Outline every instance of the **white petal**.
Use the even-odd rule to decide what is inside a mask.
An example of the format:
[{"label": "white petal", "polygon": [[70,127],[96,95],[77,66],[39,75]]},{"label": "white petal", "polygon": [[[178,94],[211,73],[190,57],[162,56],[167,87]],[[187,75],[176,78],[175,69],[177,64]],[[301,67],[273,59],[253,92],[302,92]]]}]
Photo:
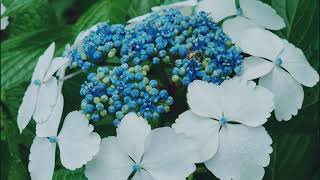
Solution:
[{"label": "white petal", "polygon": [[215,22],[218,22],[229,16],[234,15],[238,14],[237,13],[235,0],[204,0],[199,2],[196,8],[197,12],[203,11],[207,13],[212,17]]},{"label": "white petal", "polygon": [[120,146],[136,163],[140,162],[142,154],[143,154],[144,150],[144,146],[145,140],[148,135],[151,131],[151,128],[147,121],[141,117],[139,117],[135,114],[134,113],[130,113],[126,115],[125,115],[118,127],[117,130],[117,136],[118,142]]},{"label": "white petal", "polygon": [[282,50],[283,50],[283,41],[277,36],[271,32],[260,28],[250,28],[244,32],[243,37],[240,44],[240,47],[244,52],[253,56],[261,57],[274,61]]},{"label": "white petal", "polygon": [[219,87],[219,86],[214,84],[198,80],[196,80],[189,84],[188,89],[187,98],[188,104],[192,112],[193,112],[200,116],[205,117],[214,118],[219,119],[222,115],[222,103],[221,94],[223,93]]},{"label": "white petal", "polygon": [[151,175],[150,173],[143,169],[139,170],[141,171],[136,172],[133,178],[131,179],[134,180],[155,180]]},{"label": "white petal", "polygon": [[285,120],[290,120],[293,115],[297,115],[298,111],[302,106],[304,95],[303,89],[301,85],[288,73],[279,67],[275,67],[272,72],[263,77],[259,81],[259,85],[261,85],[273,92],[275,96],[274,100],[275,104],[275,114],[276,118],[280,121]]},{"label": "white petal", "polygon": [[233,78],[225,81],[220,85],[222,89],[223,93],[223,107],[224,117],[229,121],[239,122],[246,125],[255,127],[264,124],[267,120],[267,118],[271,116],[271,112],[273,111],[274,107],[273,99],[274,97],[272,93],[268,90],[262,86],[258,86],[252,81],[242,81],[238,78]]},{"label": "white petal", "polygon": [[85,173],[86,177],[91,180],[105,180],[108,176],[108,180],[127,180],[132,171],[132,166],[134,163],[126,153],[122,151],[115,137],[109,137],[102,139],[99,153],[95,156],[93,160],[89,162],[86,166]]},{"label": "white petal", "polygon": [[243,79],[247,80],[251,80],[259,78],[271,72],[271,71],[274,66],[274,64],[273,63],[266,60],[258,57],[251,56],[245,58],[243,64],[243,71],[240,77]]},{"label": "white petal", "polygon": [[[222,128],[219,134],[219,147],[217,152],[215,156],[211,159],[205,163],[206,167],[216,176],[221,179],[230,179],[239,180],[241,171],[243,165],[250,164],[262,167],[266,167],[270,163],[270,158],[269,154],[272,152],[272,148],[270,145],[272,142],[272,140],[265,129],[261,126],[254,128],[243,125],[237,124],[239,125],[228,124]],[[255,174],[255,172],[247,171],[247,173],[251,173]]]},{"label": "white petal", "polygon": [[31,177],[32,180],[51,180],[53,176],[54,172],[55,162],[55,157],[56,143],[50,143],[48,139],[47,138],[35,137],[31,146],[30,150],[29,161],[29,165],[28,167]]},{"label": "white petal", "polygon": [[38,62],[34,70],[34,72],[32,78],[32,82],[36,80],[44,81],[43,80],[44,78],[46,73],[48,70],[50,65],[53,58],[54,53],[55,49],[55,43],[53,42],[39,58]]},{"label": "white petal", "polygon": [[72,111],[74,112],[69,113],[65,119],[64,124],[58,136],[58,141],[60,152],[61,162],[63,166],[71,170],[81,167],[93,158],[93,156],[97,154],[99,150],[99,146],[101,139],[99,135],[93,131],[93,126],[89,124],[89,122],[84,115],[77,111]]},{"label": "white petal", "polygon": [[149,135],[146,140],[145,147],[145,152],[140,166],[150,173],[155,180],[185,180],[186,177],[194,171],[196,167],[193,163],[193,157],[189,155],[193,153],[193,149],[187,146],[185,139],[186,137],[182,135],[176,134],[173,129],[168,127],[154,129]]},{"label": "white petal", "polygon": [[318,72],[314,69],[312,67],[307,60],[302,50],[296,47],[292,44],[285,41],[285,46],[284,50],[280,55],[279,57],[281,58],[283,62],[281,66],[285,68],[298,82],[304,85],[309,87],[313,87],[315,85],[319,82],[319,76]]},{"label": "white petal", "polygon": [[33,114],[35,110],[38,96],[39,91],[39,87],[36,85],[32,83],[28,86],[28,87],[24,95],[22,103],[20,106],[18,113],[17,122],[20,132],[21,133],[23,129],[27,126],[30,121]]},{"label": "white petal", "polygon": [[6,28],[9,24],[9,17],[7,16],[3,17],[1,19],[1,28],[0,29],[2,30],[6,29]]},{"label": "white petal", "polygon": [[181,11],[182,13],[183,14],[187,16],[192,14],[193,8],[194,7],[197,5],[197,0],[186,0],[188,1],[183,1],[167,5],[157,6],[151,8],[151,9],[153,12],[162,11],[166,9],[177,9]]},{"label": "white petal", "polygon": [[232,42],[239,46],[240,46],[241,40],[243,38],[243,34],[245,31],[246,30],[250,28],[258,28],[260,27],[251,21],[245,18],[240,16],[236,16],[235,18],[228,19],[223,22],[222,27],[224,32],[231,38]]},{"label": "white petal", "polygon": [[46,82],[41,84],[37,101],[37,103],[34,115],[33,116],[34,120],[38,123],[42,123],[46,122],[49,118],[49,116],[53,111],[54,108],[57,101],[58,90],[57,79],[54,77],[53,77],[48,81]]},{"label": "white petal", "polygon": [[45,76],[43,81],[45,82],[49,80],[54,73],[56,72],[63,66],[69,62],[69,58],[61,57],[56,57],[58,58],[54,58],[51,63],[49,68]]},{"label": "white petal", "polygon": [[240,176],[239,180],[262,180],[265,173],[264,168],[260,166],[249,164],[245,164],[247,165],[242,165],[241,169],[240,170]]},{"label": "white petal", "polygon": [[46,137],[57,136],[57,133],[63,110],[64,101],[63,96],[60,92],[58,95],[56,104],[47,122],[40,124],[38,123],[36,126],[36,133],[38,137]]},{"label": "white petal", "polygon": [[1,12],[1,16],[5,13],[6,9],[6,8],[2,2],[1,1],[1,6],[0,10]]},{"label": "white petal", "polygon": [[267,4],[262,2],[258,0],[240,0],[240,6],[242,10],[244,16],[247,17],[254,22],[267,29],[275,30],[279,30],[285,27],[286,26],[284,21],[281,16],[279,16],[273,8]]},{"label": "white petal", "polygon": [[201,117],[195,114],[190,111],[187,111],[181,114],[180,114],[178,118],[172,126],[177,133],[183,133],[192,138],[195,145],[198,148],[196,156],[196,163],[201,163],[208,160],[213,157],[217,150],[218,146],[218,134],[220,126],[218,122],[213,120],[213,119]]}]

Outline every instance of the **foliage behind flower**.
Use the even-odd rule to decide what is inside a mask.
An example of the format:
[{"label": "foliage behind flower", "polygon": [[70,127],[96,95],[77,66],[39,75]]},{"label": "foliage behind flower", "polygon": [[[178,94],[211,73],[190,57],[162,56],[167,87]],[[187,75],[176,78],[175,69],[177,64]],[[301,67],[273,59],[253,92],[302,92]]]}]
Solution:
[{"label": "foliage behind flower", "polygon": [[[282,154],[282,147],[288,141],[295,138],[290,138],[283,141],[277,132],[286,133],[288,128],[279,124],[274,120],[291,120],[288,125],[292,129],[299,118],[306,128],[312,120],[303,117],[313,111],[305,111],[317,105],[317,95],[310,101],[310,93],[318,87],[319,75],[309,64],[310,52],[292,36],[301,35],[300,43],[312,44],[303,37],[309,30],[300,31],[295,25],[301,23],[301,18],[294,13],[291,19],[286,7],[279,9],[277,0],[273,1],[273,5],[277,10],[259,0],[192,0],[149,8],[151,4],[157,4],[161,2],[138,2],[134,0],[121,4],[124,0],[114,1],[100,0],[71,28],[48,20],[43,16],[45,24],[37,24],[36,32],[28,28],[17,25],[21,15],[14,15],[15,9],[23,9],[30,1],[19,4],[4,0],[9,10],[3,15],[10,16],[10,26],[0,37],[12,37],[1,46],[1,65],[5,65],[6,69],[0,72],[10,75],[13,69],[24,69],[4,81],[5,86],[21,81],[21,76],[27,75],[32,68],[29,64],[49,42],[56,41],[56,54],[51,46],[39,59],[32,79],[18,112],[18,125],[24,136],[30,136],[30,128],[36,124],[35,136],[30,149],[28,169],[33,180],[41,180],[60,179],[61,168],[72,170],[84,166],[74,172],[66,171],[61,174],[83,175],[92,180],[116,179],[167,180],[202,179],[206,177],[215,178],[244,180],[274,177],[286,179],[285,175],[278,175],[283,169],[276,165],[294,151]],[[128,21],[128,25],[116,24],[122,22],[111,17],[116,16],[123,20],[142,13],[151,8],[151,12]],[[5,137],[12,156],[12,152],[17,136],[9,135]],[[63,50],[61,44],[72,41],[76,33],[80,32],[72,45],[67,44],[62,57],[52,58]],[[60,165],[55,159],[56,146],[59,146]],[[64,40],[50,33],[52,26]],[[108,18],[83,32],[83,28]],[[13,132],[14,128],[8,130],[9,122],[5,122],[6,133]],[[9,166],[12,170],[15,162],[22,162],[15,159]],[[304,138],[304,142],[309,146],[310,138]],[[144,10],[140,11],[138,5],[144,4]],[[14,95],[16,90],[11,88],[9,94]],[[312,4],[313,0],[297,4]],[[29,148],[31,141],[23,142]],[[118,10],[113,4],[121,3]],[[302,85],[309,87],[316,86],[312,89],[303,88]],[[311,176],[306,172],[302,179]],[[33,1],[42,5],[45,1]],[[22,35],[23,45],[19,44]],[[296,7],[297,13],[302,9]],[[29,19],[37,19],[36,15]],[[21,55],[26,51],[29,55]],[[274,116],[270,116],[274,109]],[[196,170],[194,163],[198,163]],[[31,117],[35,120],[30,123]],[[8,103],[13,104],[9,98]],[[294,167],[294,161],[290,166]]]}]

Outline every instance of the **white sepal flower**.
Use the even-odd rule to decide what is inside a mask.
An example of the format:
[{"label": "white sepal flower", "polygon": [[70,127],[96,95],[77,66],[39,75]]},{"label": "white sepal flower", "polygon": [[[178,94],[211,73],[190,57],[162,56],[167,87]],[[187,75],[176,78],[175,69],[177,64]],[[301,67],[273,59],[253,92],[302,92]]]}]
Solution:
[{"label": "white sepal flower", "polygon": [[[93,156],[97,154],[99,150],[99,146],[101,139],[99,135],[93,131],[93,126],[89,124],[89,122],[84,115],[77,111],[69,113],[65,119],[63,126],[58,136],[57,137],[57,132],[61,116],[60,114],[58,115],[54,118],[55,122],[53,125],[55,130],[54,134],[49,137],[40,137],[36,136],[31,147],[30,151],[29,160],[29,170],[32,180],[51,180],[54,173],[56,144],[60,145],[59,146],[60,154],[60,159],[63,166],[68,169],[73,170],[81,167],[93,158]],[[60,115],[60,119],[58,117]]]},{"label": "white sepal flower", "polygon": [[284,20],[276,12],[273,8],[266,4],[258,0],[240,0],[239,2],[240,8],[237,9],[236,0],[204,0],[199,2],[197,6],[197,11],[203,11],[208,12],[214,21],[218,22],[228,17],[233,16],[237,17],[227,19],[224,21],[222,27],[224,32],[232,39],[233,43],[238,44],[242,34],[245,29],[252,27],[257,27],[269,29],[274,30],[279,30],[285,27]]},{"label": "white sepal flower", "polygon": [[124,180],[128,178],[132,172],[136,172],[132,180],[183,180],[196,169],[193,163],[194,159],[192,155],[194,148],[187,138],[181,134],[176,134],[173,129],[168,127],[155,129],[151,131],[151,128],[147,121],[133,113],[128,113],[122,120],[117,129],[117,136],[105,138],[102,141],[100,151],[94,159],[86,165],[85,175],[90,180]]},{"label": "white sepal flower", "polygon": [[162,11],[168,9],[176,9],[180,11],[183,15],[191,15],[195,6],[197,5],[197,0],[186,0],[188,1],[183,1],[166,5],[156,6],[151,8],[152,12],[130,19],[127,23],[129,24],[125,27],[128,29],[131,29],[138,23],[142,21],[146,18],[153,14],[153,13]]},{"label": "white sepal flower", "polygon": [[196,163],[204,162],[207,168],[220,179],[240,179],[242,172],[247,172],[249,177],[253,172],[244,168],[246,164],[263,168],[269,164],[269,154],[273,151],[270,145],[272,141],[266,131],[261,125],[265,123],[270,116],[274,106],[272,93],[260,86],[258,86],[252,81],[242,81],[238,78],[234,78],[229,80],[225,80],[220,86],[206,82],[197,80],[191,83],[188,87],[187,99],[190,110],[182,113],[173,125],[173,127],[177,133],[184,133],[189,137],[193,138],[195,145],[198,147]]},{"label": "white sepal flower", "polygon": [[261,85],[273,92],[275,96],[275,115],[278,121],[291,119],[292,115],[297,115],[298,111],[302,106],[304,95],[302,85],[309,87],[312,87],[319,82],[319,75],[316,70],[314,70],[307,60],[302,50],[285,40],[280,38],[269,31],[257,28],[251,28],[253,29],[246,30],[241,41],[240,47],[244,52],[254,56],[246,58],[243,65],[244,69],[242,76],[243,79],[249,80],[259,78],[259,85]]},{"label": "white sepal flower", "polygon": [[204,0],[199,2],[196,8],[198,12],[203,11],[211,14],[210,15],[214,21],[218,22],[226,18],[234,15],[239,16],[246,18],[260,26],[265,27],[263,28],[274,30],[278,30],[284,28],[285,24],[282,18],[278,15],[274,9],[267,4],[262,2],[258,0],[240,0],[239,2],[240,8],[237,9],[236,4],[236,0]]},{"label": "white sepal flower", "polygon": [[4,14],[6,10],[6,8],[2,2],[1,1],[1,30],[7,29],[5,28],[8,26],[9,22],[9,17],[8,16],[2,17],[3,13]]},{"label": "white sepal flower", "polygon": [[32,116],[34,120],[38,123],[42,123],[46,122],[49,118],[49,116],[54,108],[58,98],[58,83],[57,79],[53,75],[55,72],[68,62],[67,58],[58,57],[53,59],[55,45],[53,42],[44,53],[40,56],[37,64],[33,73],[31,83],[28,87],[23,98],[23,100],[18,112],[18,116],[17,120],[20,133],[27,126]]}]

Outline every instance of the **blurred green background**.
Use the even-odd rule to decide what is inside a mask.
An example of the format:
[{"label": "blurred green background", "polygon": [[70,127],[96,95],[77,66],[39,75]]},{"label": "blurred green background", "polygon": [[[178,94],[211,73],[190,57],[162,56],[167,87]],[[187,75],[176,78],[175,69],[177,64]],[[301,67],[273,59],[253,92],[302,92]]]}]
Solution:
[{"label": "blurred green background", "polygon": [[[28,171],[28,160],[29,150],[34,136],[35,124],[31,122],[23,134],[19,134],[16,122],[17,111],[39,55],[45,50],[52,41],[56,42],[56,56],[60,56],[66,43],[72,43],[79,32],[101,21],[110,20],[110,23],[124,23],[129,19],[148,12],[152,6],[178,1],[176,0],[2,0],[7,8],[5,15],[10,17],[10,23],[6,30],[1,31],[1,180],[21,180],[30,179]],[[305,97],[304,104],[298,115],[288,122],[278,122],[272,117],[265,126],[273,139],[273,151],[270,164],[266,169],[265,180],[320,180],[320,145],[319,84],[312,88],[305,88]],[[319,71],[319,0],[262,0],[272,6],[285,20],[287,27],[276,33],[302,49],[313,67]],[[63,91],[65,98],[65,112],[79,109],[80,100],[79,91],[80,83],[85,78],[80,76],[70,81],[66,82]],[[86,179],[83,174],[83,168],[73,172],[62,168],[59,158],[56,158],[56,170],[54,176],[55,180],[73,179],[78,180]],[[115,133],[109,120],[96,125],[96,129],[104,137]],[[213,175],[201,166],[194,175],[192,180],[207,180],[216,179]]]}]

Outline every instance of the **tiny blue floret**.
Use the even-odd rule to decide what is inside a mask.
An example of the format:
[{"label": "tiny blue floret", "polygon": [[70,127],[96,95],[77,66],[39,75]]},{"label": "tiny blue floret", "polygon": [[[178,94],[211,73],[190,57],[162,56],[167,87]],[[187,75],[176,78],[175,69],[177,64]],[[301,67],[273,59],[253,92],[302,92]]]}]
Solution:
[{"label": "tiny blue floret", "polygon": [[33,81],[34,84],[38,86],[42,85],[41,84],[41,81],[38,79],[37,79]]},{"label": "tiny blue floret", "polygon": [[57,140],[56,136],[52,136],[48,137],[49,142],[52,143],[56,143],[57,141]]},{"label": "tiny blue floret", "polygon": [[274,65],[280,66],[283,62],[281,58],[277,58],[274,63],[276,64]]},{"label": "tiny blue floret", "polygon": [[133,165],[132,166],[132,171],[135,172],[139,172],[137,171],[141,170],[141,166],[139,164],[135,164]]},{"label": "tiny blue floret", "polygon": [[222,125],[226,124],[227,120],[223,115],[219,120],[219,123],[222,127]]}]

